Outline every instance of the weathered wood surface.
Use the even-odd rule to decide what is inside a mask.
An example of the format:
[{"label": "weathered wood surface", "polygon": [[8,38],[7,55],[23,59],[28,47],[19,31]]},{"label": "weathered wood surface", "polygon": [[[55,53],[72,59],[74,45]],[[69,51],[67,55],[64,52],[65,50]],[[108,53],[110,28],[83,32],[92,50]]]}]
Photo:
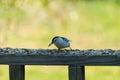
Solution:
[{"label": "weathered wood surface", "polygon": [[9,80],[25,80],[25,66],[23,65],[9,65]]},{"label": "weathered wood surface", "polygon": [[69,73],[68,71],[69,75],[69,80],[85,80],[85,67],[84,66],[74,65],[69,65],[68,69]]},{"label": "weathered wood surface", "polygon": [[74,65],[76,64],[80,66],[110,66],[108,65],[115,66],[120,65],[120,51],[118,50],[104,49],[106,50],[91,50],[93,49],[85,50],[59,50],[51,49],[53,50],[49,49],[26,49],[22,48],[20,49],[4,48],[0,48],[0,64],[18,65],[72,65],[70,64]]}]

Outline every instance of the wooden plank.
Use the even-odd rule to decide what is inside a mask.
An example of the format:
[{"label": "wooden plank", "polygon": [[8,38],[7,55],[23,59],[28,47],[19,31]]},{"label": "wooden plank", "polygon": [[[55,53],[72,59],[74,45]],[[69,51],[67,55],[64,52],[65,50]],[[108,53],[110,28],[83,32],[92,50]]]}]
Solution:
[{"label": "wooden plank", "polygon": [[69,80],[85,80],[85,71],[84,66],[74,65],[69,65],[69,70],[68,68],[69,74]]},{"label": "wooden plank", "polygon": [[34,56],[31,55],[27,56],[0,56],[0,64],[5,64],[20,65],[65,65],[76,64],[82,66],[111,66],[109,65],[114,66],[119,66],[120,64],[120,57],[114,56],[36,56],[38,55]]},{"label": "wooden plank", "polygon": [[9,79],[12,80],[25,80],[25,69],[24,65],[9,65]]},{"label": "wooden plank", "polygon": [[85,66],[82,66],[78,67],[78,68],[77,72],[78,70],[77,74],[78,72],[78,78],[80,74],[81,78],[80,76],[80,80],[85,80]]}]

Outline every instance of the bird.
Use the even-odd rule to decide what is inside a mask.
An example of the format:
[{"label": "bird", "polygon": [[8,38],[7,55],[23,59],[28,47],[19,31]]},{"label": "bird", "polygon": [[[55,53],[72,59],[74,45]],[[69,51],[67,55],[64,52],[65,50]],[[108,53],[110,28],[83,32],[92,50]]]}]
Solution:
[{"label": "bird", "polygon": [[48,46],[48,47],[52,45],[53,43],[58,49],[59,50],[60,50],[64,48],[68,48],[68,47],[72,50],[70,46],[70,40],[64,37],[56,36],[54,37],[53,38],[51,42]]}]

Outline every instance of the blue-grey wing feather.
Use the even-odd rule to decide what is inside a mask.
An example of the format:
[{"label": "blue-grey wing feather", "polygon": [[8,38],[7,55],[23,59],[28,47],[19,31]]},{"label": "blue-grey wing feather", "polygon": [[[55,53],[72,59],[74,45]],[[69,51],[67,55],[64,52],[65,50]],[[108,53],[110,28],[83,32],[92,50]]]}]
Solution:
[{"label": "blue-grey wing feather", "polygon": [[62,39],[68,42],[70,41],[70,40],[64,37],[61,37]]}]

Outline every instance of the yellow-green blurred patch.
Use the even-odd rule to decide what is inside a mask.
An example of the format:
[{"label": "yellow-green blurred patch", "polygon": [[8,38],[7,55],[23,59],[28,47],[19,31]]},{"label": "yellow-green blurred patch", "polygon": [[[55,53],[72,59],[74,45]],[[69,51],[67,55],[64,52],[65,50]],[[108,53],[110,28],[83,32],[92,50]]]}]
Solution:
[{"label": "yellow-green blurred patch", "polygon": [[[0,47],[5,47],[22,48],[20,47],[29,48],[48,48],[48,44],[50,43],[52,38],[57,35],[61,36],[65,36],[71,40],[71,45],[72,49],[77,49],[75,48],[82,49],[106,49],[104,48],[119,49],[120,47],[120,40],[119,36],[120,32],[120,14],[120,1],[118,0],[34,0],[36,1],[30,0],[1,0],[0,3],[1,7],[0,8]],[[51,80],[49,79],[56,80],[67,80],[68,78],[67,67],[43,66],[27,66],[26,69],[26,80]],[[86,79],[89,80],[119,80],[119,67],[112,67],[106,66],[108,67],[86,67]],[[8,80],[8,66],[4,66],[0,65],[0,80]],[[57,48],[54,45],[50,47],[49,48],[49,49],[53,48]]]}]

